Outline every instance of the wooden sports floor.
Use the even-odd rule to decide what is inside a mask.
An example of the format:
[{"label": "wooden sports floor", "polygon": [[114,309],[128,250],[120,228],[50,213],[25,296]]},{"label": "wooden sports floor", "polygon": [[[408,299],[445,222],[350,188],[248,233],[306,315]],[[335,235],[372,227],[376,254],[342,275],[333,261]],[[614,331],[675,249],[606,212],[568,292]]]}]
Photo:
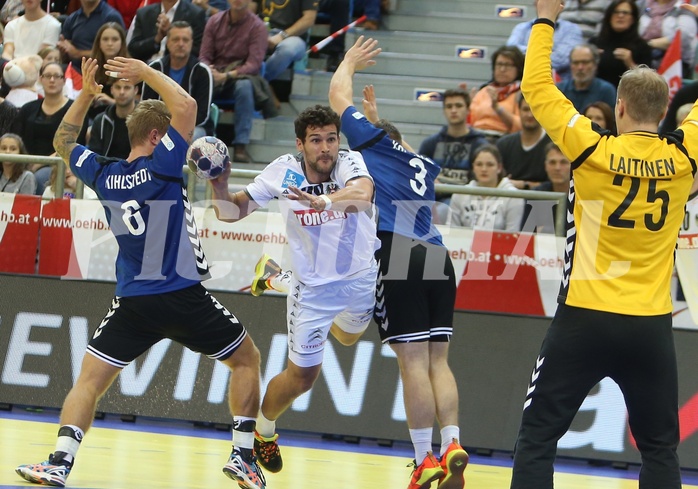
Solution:
[{"label": "wooden sports floor", "polygon": [[[221,471],[230,451],[230,433],[183,423],[176,423],[151,420],[126,423],[115,419],[98,420],[83,442],[73,471],[68,480],[68,487],[96,489],[184,488],[238,488]],[[405,443],[385,448],[368,441],[357,444],[322,439],[318,436],[282,432],[280,439],[285,466],[279,474],[267,474],[267,488],[272,489],[373,489],[406,489],[411,468],[405,467],[412,457],[411,447]],[[16,410],[0,413],[0,489],[24,487],[41,487],[26,483],[13,470],[19,464],[41,462],[53,450],[57,428],[57,413],[32,413]],[[637,488],[637,467],[632,466],[626,470],[592,467],[581,461],[564,461],[557,464],[555,487],[566,489],[624,489]],[[466,471],[466,488],[471,489],[507,489],[509,485],[511,459],[506,453],[489,457],[473,455]],[[690,472],[684,474],[684,488],[698,488],[698,473]]]}]

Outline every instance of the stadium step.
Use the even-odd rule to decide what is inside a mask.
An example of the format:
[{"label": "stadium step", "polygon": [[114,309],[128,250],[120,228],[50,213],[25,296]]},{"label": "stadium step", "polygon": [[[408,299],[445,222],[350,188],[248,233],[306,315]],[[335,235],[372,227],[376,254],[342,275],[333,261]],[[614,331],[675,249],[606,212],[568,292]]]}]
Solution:
[{"label": "stadium step", "polygon": [[[443,111],[441,102],[417,102],[378,98],[378,104],[380,117],[388,119],[400,127],[401,123],[413,123],[417,121],[422,124],[440,125],[444,123]],[[290,101],[291,105],[299,112],[310,106],[317,104],[327,104],[327,98],[322,98],[307,96],[299,96],[293,95]],[[361,98],[354,97],[354,105],[361,108]]]},{"label": "stadium step", "polygon": [[[478,86],[484,81],[478,80],[455,80],[447,78],[442,78],[407,76],[377,74],[360,72],[356,74],[354,80],[354,94],[358,96],[365,85],[374,85],[377,97],[383,99],[388,98],[396,100],[411,101],[416,100],[418,96],[435,91],[441,91],[452,88],[456,88],[460,81],[465,81],[470,86]],[[297,73],[294,79],[294,95],[303,95],[321,98],[327,97],[332,73],[316,71],[315,72]],[[381,105],[378,110],[381,112]]]},{"label": "stadium step", "polygon": [[401,12],[385,16],[382,21],[386,29],[396,31],[431,32],[435,34],[451,34],[468,33],[468,35],[497,36],[508,38],[513,28],[522,19],[499,18],[488,15],[481,15],[461,13],[444,12],[430,13],[401,11]]},{"label": "stadium step", "polygon": [[[400,31],[385,31],[381,30],[362,34],[377,39],[383,52],[419,54],[434,56],[448,56],[457,57],[459,52],[474,57],[479,54],[482,58],[488,58],[491,53],[505,44],[508,36],[480,36],[445,34],[435,35],[431,33]],[[362,33],[358,32],[351,32],[347,34],[346,45],[351,46]],[[479,53],[470,50],[479,49]]]},{"label": "stadium step", "polygon": [[480,0],[431,0],[427,1],[423,0],[400,0],[395,13],[410,12],[433,13],[431,12],[474,14],[481,15],[489,15],[496,18],[500,15],[514,15],[519,14],[518,20],[529,20],[535,17],[535,9],[530,1],[509,3],[503,2],[495,2]]}]

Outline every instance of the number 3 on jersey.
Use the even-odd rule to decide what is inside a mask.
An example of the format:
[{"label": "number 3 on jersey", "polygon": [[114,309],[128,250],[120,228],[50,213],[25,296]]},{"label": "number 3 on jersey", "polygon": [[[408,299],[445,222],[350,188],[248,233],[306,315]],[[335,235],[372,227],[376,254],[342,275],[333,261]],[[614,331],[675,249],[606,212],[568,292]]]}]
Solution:
[{"label": "number 3 on jersey", "polygon": [[413,191],[420,196],[424,195],[427,189],[427,185],[425,179],[428,173],[423,161],[418,158],[412,158],[409,162],[410,166],[411,166],[417,170],[414,178],[410,180],[410,185]]},{"label": "number 3 on jersey", "polygon": [[[652,179],[648,181],[648,188],[646,202],[652,204],[659,200],[661,203],[661,208],[659,218],[655,222],[653,213],[646,213],[644,216],[644,223],[647,229],[651,231],[657,231],[661,229],[665,223],[667,217],[669,204],[669,193],[665,190],[657,190],[657,182],[667,181],[667,179]],[[616,209],[608,218],[608,225],[613,227],[633,229],[636,224],[634,220],[622,218],[623,213],[628,209],[638,195],[641,181],[638,177],[630,177],[630,187],[625,198]],[[622,187],[625,177],[624,175],[615,175],[613,185]]]}]

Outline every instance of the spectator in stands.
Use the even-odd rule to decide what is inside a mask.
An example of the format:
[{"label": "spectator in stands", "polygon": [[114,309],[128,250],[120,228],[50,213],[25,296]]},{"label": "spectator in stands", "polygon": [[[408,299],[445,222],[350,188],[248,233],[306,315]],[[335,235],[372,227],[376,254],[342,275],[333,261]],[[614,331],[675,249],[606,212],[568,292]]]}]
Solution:
[{"label": "spectator in stands", "polygon": [[264,76],[266,80],[271,81],[276,79],[291,65],[304,57],[307,49],[306,33],[315,23],[317,14],[318,0],[288,0],[280,4],[272,0],[261,0],[261,17],[269,22],[268,46],[267,50],[270,54],[266,61]]},{"label": "spectator in stands", "polygon": [[[350,0],[319,0],[318,7],[318,14],[324,14],[329,17],[329,23],[330,33],[333,33],[341,29],[351,22],[350,18],[351,14],[351,4]],[[334,39],[326,46],[321,51],[328,56],[326,68],[328,72],[334,72],[343,58],[345,47],[345,33]]]},{"label": "spectator in stands", "polygon": [[[450,208],[452,212],[452,224],[465,227],[490,230],[503,230],[513,232],[519,231],[523,213],[524,201],[518,198],[506,197],[483,196],[464,194],[453,194],[450,204]],[[472,163],[472,172],[475,178],[467,185],[471,187],[496,188],[502,190],[517,190],[505,175],[500,152],[495,145],[488,144],[479,147],[474,153]]]},{"label": "spectator in stands", "polygon": [[599,48],[601,54],[597,72],[597,76],[609,82],[617,88],[621,75],[629,69],[641,64],[651,65],[652,61],[651,48],[638,32],[639,18],[639,10],[634,1],[626,0],[613,0],[606,10],[598,36],[592,37],[589,42]]},{"label": "spectator in stands", "polygon": [[374,31],[379,29],[381,22],[382,15],[381,0],[354,0],[352,15],[354,17],[358,17],[365,14],[367,18],[360,26],[365,30]]},{"label": "spectator in stands", "polygon": [[57,47],[45,47],[38,52],[38,54],[42,59],[44,65],[52,62],[61,64],[62,60],[61,53]]},{"label": "spectator in stands", "polygon": [[574,105],[580,111],[594,101],[602,101],[615,108],[616,94],[616,88],[608,82],[597,77],[597,70],[600,57],[597,47],[591,44],[582,44],[575,47],[570,54],[571,77],[557,84],[560,90]]},{"label": "spectator in stands", "polygon": [[[558,76],[565,78],[569,75],[570,67],[570,53],[574,47],[584,42],[581,29],[577,24],[566,20],[560,19],[556,24],[555,28],[553,49],[551,59],[553,68]],[[525,55],[534,19],[517,24],[513,29],[505,45],[517,47]],[[534,0],[534,6],[536,5],[538,0]]]},{"label": "spectator in stands", "polygon": [[[0,175],[0,192],[8,193],[33,195],[36,191],[36,181],[33,173],[27,169],[26,164],[2,161],[2,171]],[[6,133],[0,136],[0,153],[13,154],[28,154],[25,146],[20,136],[12,133]]]},{"label": "spectator in stands", "polygon": [[195,56],[199,56],[206,20],[206,11],[190,2],[179,0],[162,0],[161,3],[154,3],[138,9],[134,23],[133,35],[128,44],[128,49],[132,57],[148,62],[166,55],[166,37],[171,23],[177,21],[188,21],[193,31],[193,44],[192,51]]},{"label": "spectator in stands", "polygon": [[475,128],[495,137],[521,130],[521,124],[516,96],[520,90],[520,81],[523,73],[524,55],[519,49],[513,46],[502,46],[492,54],[492,80],[481,88],[472,98],[470,109],[471,124]]},{"label": "spectator in stands", "polygon": [[90,150],[100,155],[122,159],[127,159],[131,150],[126,123],[127,117],[134,111],[138,94],[138,87],[128,80],[117,79],[111,86],[111,91],[114,103],[107,106],[105,110],[97,115],[92,124],[88,146]]},{"label": "spectator in stands", "polygon": [[566,0],[564,3],[564,8],[559,17],[561,19],[575,23],[580,27],[584,39],[588,40],[592,37],[597,35],[606,9],[611,0]]},{"label": "spectator in stands", "polygon": [[659,132],[663,133],[675,130],[677,126],[677,112],[680,107],[688,103],[694,103],[698,98],[698,82],[686,83],[676,92],[671,100],[667,113],[659,128]]},{"label": "spectator in stands", "polygon": [[[192,140],[196,140],[200,137],[213,134],[214,126],[210,113],[214,83],[211,69],[192,54],[193,38],[193,31],[190,25],[185,21],[175,21],[171,25],[167,35],[167,55],[150,63],[150,67],[167,75],[178,83],[197,103],[197,110],[196,125]],[[142,99],[160,99],[159,93],[143,83]]]},{"label": "spectator in stands", "polygon": [[[480,146],[488,143],[484,133],[471,128],[467,121],[470,103],[470,94],[465,90],[460,88],[446,90],[443,94],[443,110],[447,124],[437,133],[427,138],[421,143],[418,153],[430,158],[440,166],[441,170],[437,179],[438,183],[466,185],[468,181],[471,167],[471,157],[474,151]],[[436,220],[440,223],[446,222],[450,197],[440,199],[441,204],[436,206]]]},{"label": "spectator in stands", "polygon": [[117,56],[128,57],[128,51],[126,43],[126,32],[120,24],[113,22],[103,24],[98,31],[92,46],[91,57],[99,62],[99,67],[95,80],[105,88],[116,79],[107,75],[103,65],[109,60]]},{"label": "spectator in stands", "polygon": [[547,180],[544,166],[545,154],[545,148],[550,141],[545,131],[533,115],[529,105],[520,93],[517,95],[522,129],[517,132],[500,138],[496,144],[502,156],[504,167],[511,182],[516,188],[528,190]]},{"label": "spectator in stands", "polygon": [[114,22],[124,27],[124,23],[120,13],[113,8],[104,0],[80,0],[81,8],[69,15],[63,24],[61,38],[57,44],[63,54],[72,65],[72,69],[79,73],[81,68],[81,57],[90,57],[97,33],[104,24]]},{"label": "spectator in stands", "polygon": [[639,20],[639,33],[648,43],[652,49],[653,57],[653,68],[658,68],[666,51],[672,42],[678,30],[681,34],[681,53],[683,78],[692,78],[692,70],[696,51],[698,27],[695,16],[690,12],[679,8],[684,0],[637,0],[638,8],[641,14]]},{"label": "spectator in stands", "polygon": [[[63,194],[62,198],[75,198],[77,194],[77,177],[72,172],[70,168],[66,166],[65,171]],[[57,167],[54,165],[52,169],[48,183],[42,194],[42,199],[52,199],[56,198]],[[87,186],[83,186],[83,199],[88,199],[93,200],[98,198],[97,193]]]},{"label": "spectator in stands", "polygon": [[[568,194],[570,185],[571,173],[571,163],[555,143],[549,142],[545,149],[545,170],[549,179],[533,189],[537,191],[556,192]],[[556,201],[530,200],[526,201],[522,226],[523,231],[535,231],[539,233],[555,233],[555,228],[557,205]]]},{"label": "spectator in stands", "polygon": [[266,86],[265,82],[259,77],[267,44],[267,31],[263,22],[249,10],[250,0],[228,0],[230,8],[211,17],[205,28],[200,60],[211,68],[213,78],[215,98],[234,100],[235,108],[234,114],[235,136],[233,143],[233,160],[239,162],[251,162],[246,147],[249,143],[255,104],[255,85],[262,87]]},{"label": "spectator in stands", "polygon": [[55,47],[58,41],[61,29],[60,23],[41,8],[41,0],[21,0],[24,7],[24,14],[11,21],[6,25],[3,40],[2,59],[10,60],[16,57],[34,55],[38,54],[40,50],[46,47]]},{"label": "spectator in stands", "polygon": [[597,124],[603,129],[610,131],[613,136],[617,134],[614,111],[609,105],[602,101],[598,101],[587,105],[582,114],[589,118],[591,121]]},{"label": "spectator in stands", "polygon": [[15,106],[6,100],[0,96],[0,136],[10,131],[18,114],[19,110],[20,109]]},{"label": "spectator in stands", "polygon": [[485,135],[481,132],[470,127],[467,121],[470,104],[470,96],[468,92],[459,88],[446,90],[443,94],[443,110],[447,124],[437,133],[427,138],[421,143],[418,153],[430,158],[441,167],[437,182],[449,184],[468,184],[468,174],[471,167],[471,156],[478,146],[487,143]]},{"label": "spectator in stands", "polygon": [[[13,126],[13,132],[21,136],[26,145],[29,154],[48,156],[54,154],[52,139],[64,115],[73,102],[63,94],[63,90],[65,82],[63,68],[58,63],[49,63],[41,68],[40,79],[45,95],[43,99],[30,102],[22,106]],[[38,164],[29,168],[34,172],[37,183],[37,194],[41,195],[50,175],[50,167]],[[84,140],[84,130],[80,140]]]},{"label": "spectator in stands", "polygon": [[93,106],[90,111],[90,117],[93,118],[103,111],[106,107],[115,103],[115,99],[111,91],[116,78],[107,75],[104,69],[105,62],[118,56],[123,57],[128,57],[128,52],[126,44],[126,33],[124,29],[120,24],[113,22],[109,22],[100,27],[96,35],[93,45],[90,57],[97,60],[99,66],[96,76],[96,81],[103,86],[103,92],[94,97]]}]

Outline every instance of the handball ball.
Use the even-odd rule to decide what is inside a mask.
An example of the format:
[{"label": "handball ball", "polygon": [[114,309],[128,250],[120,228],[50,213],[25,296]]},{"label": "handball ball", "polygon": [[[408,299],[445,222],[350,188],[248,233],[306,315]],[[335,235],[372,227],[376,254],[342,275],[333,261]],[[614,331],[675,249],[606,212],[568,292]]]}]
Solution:
[{"label": "handball ball", "polygon": [[223,171],[230,161],[227,145],[218,138],[210,136],[204,136],[194,141],[189,148],[186,155],[187,166],[200,178],[209,180],[218,177]]}]

